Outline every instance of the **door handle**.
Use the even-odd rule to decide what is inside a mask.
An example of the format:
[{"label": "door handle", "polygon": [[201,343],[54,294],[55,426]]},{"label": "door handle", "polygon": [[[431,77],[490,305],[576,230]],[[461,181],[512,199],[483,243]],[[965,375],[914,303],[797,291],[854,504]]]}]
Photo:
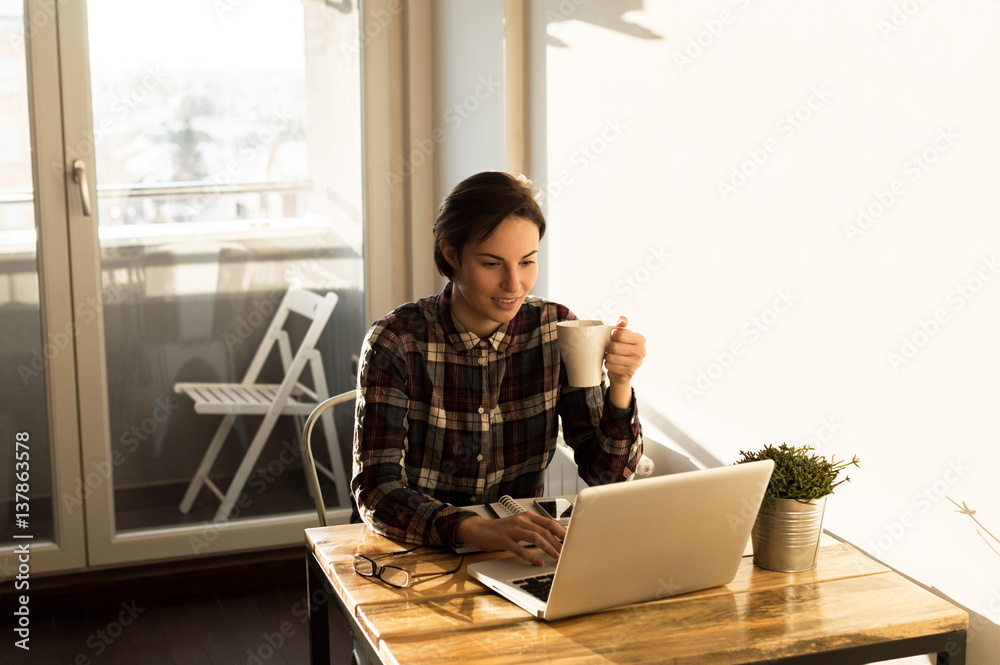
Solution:
[{"label": "door handle", "polygon": [[91,207],[88,183],[86,175],[86,167],[83,159],[76,159],[72,165],[72,173],[73,181],[79,185],[83,216],[91,216]]}]

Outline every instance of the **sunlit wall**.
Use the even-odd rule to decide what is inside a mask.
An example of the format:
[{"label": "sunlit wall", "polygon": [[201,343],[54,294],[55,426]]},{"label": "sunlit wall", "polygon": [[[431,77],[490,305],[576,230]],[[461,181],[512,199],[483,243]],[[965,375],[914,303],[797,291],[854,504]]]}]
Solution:
[{"label": "sunlit wall", "polygon": [[973,611],[969,662],[1000,662],[1000,503],[997,455],[1000,298],[1000,202],[996,194],[996,154],[1000,145],[1000,4],[986,0],[928,3],[915,0],[848,2],[587,2],[568,0],[531,3],[532,173],[543,188],[550,227],[545,242],[545,294],[585,316],[614,320],[624,313],[647,338],[649,355],[636,382],[646,414],[660,413],[702,445],[713,463],[729,464],[744,450],[770,443],[810,444],[826,455],[861,458],[861,465],[828,505],[826,528]]}]

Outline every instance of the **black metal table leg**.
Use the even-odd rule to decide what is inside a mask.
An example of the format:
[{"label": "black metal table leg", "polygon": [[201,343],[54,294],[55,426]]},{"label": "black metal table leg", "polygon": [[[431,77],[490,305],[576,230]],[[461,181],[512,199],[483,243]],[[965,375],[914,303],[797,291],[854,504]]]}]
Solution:
[{"label": "black metal table leg", "polygon": [[334,593],[324,573],[320,568],[315,556],[307,549],[306,555],[307,561],[306,573],[307,577],[309,622],[310,662],[314,665],[330,665],[330,615],[329,611],[330,597]]},{"label": "black metal table leg", "polygon": [[[332,587],[329,579],[312,551],[307,548],[307,583],[309,595],[308,603],[310,632],[310,664],[315,665],[330,665],[335,662],[342,663],[346,658],[350,658],[350,662],[359,665],[379,664],[381,661],[374,647],[365,636],[357,620],[348,609]],[[352,654],[338,653],[336,661],[332,660],[331,643],[342,648],[348,641],[352,647]]]},{"label": "black metal table leg", "polygon": [[910,656],[937,653],[937,665],[965,665],[967,635],[965,630],[953,632],[858,646],[785,658],[779,658],[758,661],[763,665],[832,665],[865,665]]}]

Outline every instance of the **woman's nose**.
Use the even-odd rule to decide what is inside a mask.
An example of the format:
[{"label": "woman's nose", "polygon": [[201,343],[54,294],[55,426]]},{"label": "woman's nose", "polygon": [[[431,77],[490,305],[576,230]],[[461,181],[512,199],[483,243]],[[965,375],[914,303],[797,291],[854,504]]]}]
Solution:
[{"label": "woman's nose", "polygon": [[503,278],[500,286],[509,292],[517,292],[519,288],[519,277],[517,273],[517,267],[515,266],[505,268]]}]

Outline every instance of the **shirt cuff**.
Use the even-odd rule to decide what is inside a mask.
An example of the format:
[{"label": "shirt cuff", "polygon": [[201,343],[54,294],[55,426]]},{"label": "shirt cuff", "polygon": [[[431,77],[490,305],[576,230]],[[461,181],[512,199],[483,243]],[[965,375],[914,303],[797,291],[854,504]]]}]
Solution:
[{"label": "shirt cuff", "polygon": [[456,509],[451,512],[438,518],[435,522],[435,529],[438,533],[443,543],[449,547],[456,548],[463,544],[458,543],[456,536],[458,526],[460,522],[469,517],[476,515],[476,513],[466,510]]},{"label": "shirt cuff", "polygon": [[635,438],[638,434],[637,407],[634,389],[631,389],[631,398],[629,408],[623,409],[614,405],[609,398],[608,394],[609,388],[604,393],[604,424],[607,432],[614,438]]}]

